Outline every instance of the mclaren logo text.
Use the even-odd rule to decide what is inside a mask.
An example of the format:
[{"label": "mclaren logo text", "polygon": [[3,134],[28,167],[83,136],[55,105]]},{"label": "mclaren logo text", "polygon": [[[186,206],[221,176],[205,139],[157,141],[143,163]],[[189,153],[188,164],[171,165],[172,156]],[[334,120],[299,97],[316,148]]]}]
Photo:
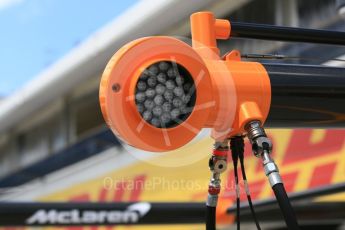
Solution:
[{"label": "mclaren logo text", "polygon": [[139,221],[141,217],[145,216],[151,209],[151,205],[148,203],[136,203],[127,207],[127,209],[122,211],[118,210],[82,210],[84,211],[76,210],[63,210],[49,209],[51,210],[42,209],[38,210],[31,216],[25,222],[30,225],[39,224],[91,224],[114,223],[114,224],[121,223],[135,223]]}]

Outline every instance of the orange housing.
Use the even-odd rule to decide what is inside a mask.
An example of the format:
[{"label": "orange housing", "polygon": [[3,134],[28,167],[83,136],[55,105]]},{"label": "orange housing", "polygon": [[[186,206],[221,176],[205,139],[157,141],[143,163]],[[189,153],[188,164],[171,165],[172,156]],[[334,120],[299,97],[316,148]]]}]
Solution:
[{"label": "orange housing", "polygon": [[[184,145],[193,139],[202,128],[213,128],[212,137],[219,140],[235,135],[244,133],[244,125],[252,120],[258,120],[264,123],[269,111],[271,98],[271,90],[269,77],[264,67],[259,63],[241,61],[239,51],[233,51],[221,58],[216,43],[216,39],[229,39],[231,32],[231,25],[229,21],[216,19],[211,12],[200,12],[192,15],[191,20],[193,47],[175,38],[161,36],[141,38],[129,43],[116,52],[109,62],[104,71],[100,85],[100,103],[103,115],[108,125],[122,140],[135,147],[148,151],[161,152],[173,150]],[[196,86],[196,103],[189,117],[183,123],[171,128],[157,128],[144,121],[136,108],[134,98],[135,88],[138,78],[145,68],[156,62],[166,60],[173,61],[183,66],[191,75]]]}]

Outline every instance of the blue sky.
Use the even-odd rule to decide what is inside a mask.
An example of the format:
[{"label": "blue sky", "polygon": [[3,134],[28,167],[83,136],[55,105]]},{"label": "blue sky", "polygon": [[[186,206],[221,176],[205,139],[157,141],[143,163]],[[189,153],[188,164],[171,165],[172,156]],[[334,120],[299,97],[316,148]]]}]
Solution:
[{"label": "blue sky", "polygon": [[44,69],[47,68],[90,35],[105,24],[113,19],[120,14],[130,6],[134,4],[138,0],[128,0],[124,1],[118,0],[0,0],[0,96],[8,96],[33,78]]}]

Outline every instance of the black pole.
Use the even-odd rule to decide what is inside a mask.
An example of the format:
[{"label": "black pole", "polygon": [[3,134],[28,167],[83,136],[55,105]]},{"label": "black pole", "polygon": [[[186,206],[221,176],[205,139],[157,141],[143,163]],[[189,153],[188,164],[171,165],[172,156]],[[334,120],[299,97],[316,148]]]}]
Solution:
[{"label": "black pole", "polygon": [[205,203],[149,203],[145,202],[131,203],[69,203],[29,203],[7,202],[2,202],[0,205],[0,226],[87,226],[91,225],[96,226],[109,225],[113,226],[122,225],[136,225],[159,224],[180,224],[205,223]]},{"label": "black pole", "polygon": [[231,22],[231,36],[236,37],[256,39],[269,40],[281,41],[296,42],[300,42],[317,43],[331,45],[345,45],[345,32],[333,31],[310,29],[287,27],[263,24],[246,23],[238,22]]},{"label": "black pole", "polygon": [[[326,195],[334,194],[345,191],[345,183],[340,183],[331,185],[311,189],[306,191],[297,192],[289,194],[289,199],[290,201],[294,201],[310,199]],[[262,208],[271,206],[276,204],[276,199],[274,198],[270,198],[268,199],[254,201],[253,204],[256,208]],[[244,202],[245,203],[241,204],[241,209],[244,211],[249,211],[250,209],[249,205],[248,204]],[[236,211],[236,205],[234,205],[227,210],[227,213],[235,213]]]},{"label": "black pole", "polygon": [[265,125],[266,127],[295,128],[301,127],[326,128],[331,127],[338,128],[345,127],[345,68],[305,65],[277,64],[263,64],[269,76],[271,84],[271,105],[269,114]]}]

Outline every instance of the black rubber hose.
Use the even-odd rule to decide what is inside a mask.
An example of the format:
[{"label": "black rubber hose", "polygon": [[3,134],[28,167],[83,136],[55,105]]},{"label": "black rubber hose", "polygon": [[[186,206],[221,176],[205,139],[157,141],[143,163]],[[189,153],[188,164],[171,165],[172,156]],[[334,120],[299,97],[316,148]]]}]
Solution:
[{"label": "black rubber hose", "polygon": [[216,230],[216,207],[214,207],[206,206],[206,230]]},{"label": "black rubber hose", "polygon": [[285,189],[283,184],[282,183],[278,183],[272,187],[273,190],[281,210],[287,226],[289,230],[300,230],[295,213],[291,205]]},{"label": "black rubber hose", "polygon": [[[249,193],[249,187],[248,189],[247,198],[248,202],[251,212],[253,218],[256,226],[257,228],[257,230],[261,230],[261,228],[257,217],[255,212],[251,197]],[[245,186],[247,186],[248,185],[247,180],[244,164],[244,155],[243,153],[239,155],[240,162],[241,166],[242,175],[243,179],[246,184]]]},{"label": "black rubber hose", "polygon": [[239,186],[238,169],[237,169],[239,153],[240,152],[243,150],[243,146],[240,145],[239,140],[241,143],[241,138],[243,137],[232,137],[230,141],[230,145],[232,156],[234,171],[235,184],[236,194],[236,208],[237,206],[236,213],[236,220],[237,230],[240,230],[240,201]]},{"label": "black rubber hose", "polygon": [[[237,162],[239,158],[240,160],[241,170],[245,188],[248,202],[250,207],[251,212],[257,228],[259,230],[261,230],[258,220],[256,216],[249,191],[246,174],[245,172],[244,159],[244,148],[245,146],[244,141],[244,137],[242,136],[236,136],[232,138],[231,139],[230,144],[232,152],[232,155],[235,173],[236,186],[238,186],[238,176],[236,172],[237,172]],[[237,212],[236,219],[238,228],[239,230],[239,226],[240,204],[240,200],[241,199],[237,198],[236,209],[236,214]]]}]

